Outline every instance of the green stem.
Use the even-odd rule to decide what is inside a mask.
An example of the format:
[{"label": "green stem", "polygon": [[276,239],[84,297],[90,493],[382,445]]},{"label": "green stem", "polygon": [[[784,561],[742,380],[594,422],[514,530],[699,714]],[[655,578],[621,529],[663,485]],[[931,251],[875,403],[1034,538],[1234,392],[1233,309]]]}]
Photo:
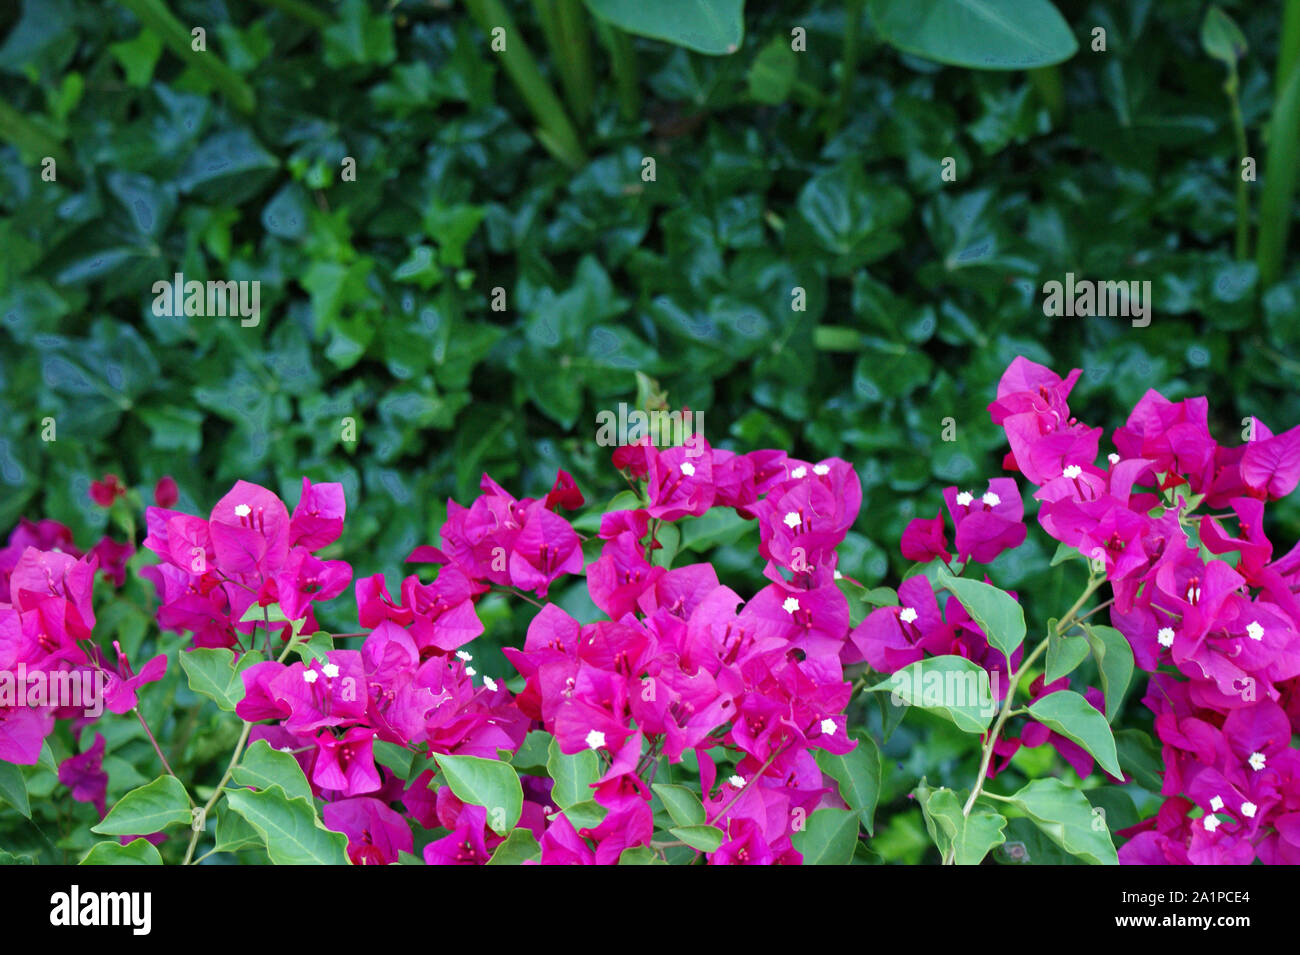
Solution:
[{"label": "green stem", "polygon": [[[246,721],[226,769],[211,797],[203,807],[202,816],[204,821],[220,798],[236,767],[247,743],[252,730],[255,724]],[[182,865],[190,865],[193,855],[203,829],[193,829]],[[276,662],[283,662],[296,642],[291,638],[286,644]]]},{"label": "green stem", "polygon": [[834,109],[831,129],[837,131],[842,127],[848,115],[850,103],[852,99],[853,82],[856,77],[859,53],[864,0],[847,0],[845,7],[845,20],[842,49],[839,97]]},{"label": "green stem", "polygon": [[168,9],[162,0],[119,0],[120,4],[133,12],[143,27],[156,34],[172,52],[212,83],[241,113],[250,114],[255,110],[256,101],[253,89],[212,51],[201,52],[193,50],[191,33]]},{"label": "green stem", "polygon": [[580,0],[556,0],[557,24],[562,43],[560,61],[567,66],[563,74],[567,97],[574,116],[579,124],[585,124],[591,114],[594,100],[595,77],[593,71],[590,38],[587,26],[585,10]]},{"label": "green stem", "polygon": [[[1257,261],[1262,289],[1267,289],[1280,278],[1287,242],[1297,178],[1297,164],[1300,160],[1300,59],[1293,59],[1287,80],[1276,100],[1269,128],[1269,145],[1264,167],[1264,187],[1261,195],[1258,234]],[[1293,7],[1300,6],[1300,0],[1293,0],[1288,6],[1288,15]]]},{"label": "green stem", "polygon": [[[1047,649],[1052,637],[1061,637],[1076,621],[1076,616],[1090,598],[1105,582],[1105,578],[1094,576],[1074,604],[1058,622],[1052,635],[1038,644],[1022,662],[1019,668],[1009,676],[1007,693],[997,717],[982,748],[980,765],[977,777],[970,794],[963,808],[963,817],[968,817],[977,799],[982,793],[996,743],[1005,724],[1015,710],[1015,696],[1020,680]],[[944,865],[954,864],[955,843],[943,860]]]},{"label": "green stem", "polygon": [[631,38],[627,33],[598,20],[597,29],[610,57],[619,102],[620,112],[624,120],[633,121],[640,115],[641,105],[638,64]]},{"label": "green stem", "polygon": [[1229,66],[1229,76],[1225,86],[1225,92],[1229,98],[1231,119],[1233,127],[1237,158],[1235,174],[1236,178],[1236,224],[1235,255],[1240,262],[1249,258],[1249,218],[1250,214],[1248,184],[1242,174],[1242,160],[1248,156],[1248,144],[1239,99],[1239,81],[1235,63]]},{"label": "green stem", "polygon": [[539,124],[536,134],[541,144],[559,160],[575,170],[585,162],[585,155],[575,129],[553,89],[543,76],[534,57],[501,0],[465,0],[469,11],[482,30],[491,38],[495,29],[500,28],[504,31],[505,48],[499,52],[503,67]]}]

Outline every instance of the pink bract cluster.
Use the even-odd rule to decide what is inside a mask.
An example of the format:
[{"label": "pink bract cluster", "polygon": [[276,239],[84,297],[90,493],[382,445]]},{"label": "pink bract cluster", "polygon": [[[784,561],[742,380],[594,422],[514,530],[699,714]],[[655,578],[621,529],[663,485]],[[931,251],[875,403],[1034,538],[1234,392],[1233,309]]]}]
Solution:
[{"label": "pink bract cluster", "polygon": [[[836,549],[857,517],[862,491],[853,467],[838,459],[805,463],[773,450],[744,455],[713,449],[701,440],[679,447],[628,446],[614,456],[638,491],[639,507],[603,514],[592,561],[584,562],[583,539],[559,510],[580,507],[584,498],[564,471],[544,499],[516,499],[485,474],[479,496],[467,509],[449,500],[440,547],[417,547],[408,560],[442,565],[432,583],[408,575],[394,599],[380,574],[356,581],[355,594],[364,640],[359,650],[332,650],[309,662],[258,662],[246,669],[238,716],[259,724],[251,736],[293,753],[325,806],[325,824],[347,834],[353,862],[390,863],[413,846],[410,821],[450,833],[425,845],[424,858],[430,864],[484,864],[503,839],[490,827],[485,808],[460,802],[447,786],[431,791],[432,769],[408,783],[374,757],[377,740],[425,755],[493,757],[518,751],[529,730],[546,729],[564,753],[597,752],[602,771],[590,797],[605,813],[598,825],[577,830],[550,800],[551,780],[525,776],[521,821],[541,843],[541,863],[615,863],[625,849],[648,845],[653,831],[650,784],[661,756],[673,764],[694,756],[708,821],[725,835],[711,863],[801,862],[790,836],[815,808],[843,804],[812,756],[815,750],[845,753],[857,745],[846,733],[844,710],[852,694],[840,664],[850,626],[848,601],[836,583]],[[163,562],[146,570],[158,586],[162,627],[194,634],[194,645],[252,650],[258,607],[278,603],[288,620],[315,629],[311,603],[338,595],[352,575],[346,563],[312,555],[339,536],[345,509],[340,486],[306,482],[294,513],[267,489],[240,481],[206,519],[150,507],[146,544]],[[663,525],[717,507],[757,521],[768,584],[748,600],[723,585],[708,562],[668,568],[653,560]],[[585,572],[591,600],[609,619],[584,625],[554,604],[540,604],[522,647],[504,651],[525,681],[519,696],[475,670],[465,646],[484,631],[475,602],[491,589],[544,599],[558,577]],[[713,756],[721,746],[729,766],[722,781]],[[271,623],[287,639],[291,623]]]},{"label": "pink bract cluster", "polygon": [[[1200,397],[1173,402],[1149,390],[1115,434],[1105,468],[1096,464],[1102,431],[1071,418],[1067,398],[1081,372],[1062,378],[1043,366],[1018,357],[1005,372],[989,412],[1005,430],[1012,450],[1006,461],[1038,488],[1039,522],[1049,534],[1103,568],[1114,595],[1110,621],[1130,640],[1138,666],[1153,673],[1144,703],[1155,713],[1155,730],[1164,747],[1164,803],[1157,816],[1124,833],[1132,838],[1119,850],[1122,862],[1151,864],[1300,863],[1300,755],[1290,742],[1300,725],[1300,606],[1294,592],[1300,584],[1300,545],[1276,560],[1265,527],[1266,502],[1288,495],[1300,481],[1300,427],[1277,436],[1252,419],[1248,442],[1235,448],[1219,444],[1209,433],[1207,399]],[[1213,513],[1193,514],[1202,505]]]}]

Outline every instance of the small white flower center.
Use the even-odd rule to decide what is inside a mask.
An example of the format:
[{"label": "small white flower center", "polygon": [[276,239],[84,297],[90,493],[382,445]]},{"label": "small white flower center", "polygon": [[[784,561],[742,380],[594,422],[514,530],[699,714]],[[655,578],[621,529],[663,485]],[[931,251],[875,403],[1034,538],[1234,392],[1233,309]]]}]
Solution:
[{"label": "small white flower center", "polygon": [[1001,499],[995,492],[989,491],[984,494],[981,499],[983,503],[990,507],[996,507],[1001,503]]},{"label": "small white flower center", "polygon": [[604,733],[594,729],[589,732],[585,738],[585,742],[589,748],[594,750],[605,746],[606,742],[606,738]]},{"label": "small white flower center", "polygon": [[1210,807],[1212,811],[1217,812],[1222,810],[1225,804],[1221,796],[1215,795],[1210,802]]},{"label": "small white flower center", "polygon": [[1157,639],[1160,645],[1166,648],[1172,647],[1174,642],[1175,634],[1173,628],[1165,627],[1158,630]]},{"label": "small white flower center", "polygon": [[1246,632],[1251,639],[1258,641],[1262,641],[1264,636],[1264,629],[1257,621],[1253,621],[1246,626]]},{"label": "small white flower center", "polygon": [[339,674],[339,667],[333,663],[327,663],[322,666],[322,672],[326,678],[331,679],[336,678]]},{"label": "small white flower center", "polygon": [[695,474],[695,466],[689,462],[683,462],[680,466],[680,470],[682,474],[689,477]]},{"label": "small white flower center", "polygon": [[828,474],[830,469],[828,465],[819,464],[814,466],[813,470],[815,475],[822,476]]},{"label": "small white flower center", "polygon": [[802,465],[795,468],[791,471],[791,476],[796,479],[801,479],[805,477],[807,473],[807,469]]},{"label": "small white flower center", "polygon": [[899,619],[904,623],[910,624],[917,620],[918,616],[918,611],[911,606],[903,608],[899,615]]},{"label": "small white flower center", "polygon": [[1063,476],[1071,480],[1076,479],[1081,476],[1082,468],[1078,465],[1068,465],[1063,470]]},{"label": "small white flower center", "polygon": [[1213,833],[1218,828],[1221,823],[1217,817],[1213,815],[1208,815],[1204,817],[1204,826],[1207,831]]},{"label": "small white flower center", "polygon": [[968,507],[974,500],[973,495],[969,492],[961,491],[957,496],[956,500],[959,506]]},{"label": "small white flower center", "polygon": [[492,692],[496,692],[499,687],[496,681],[492,678],[488,676],[485,676],[483,682],[484,682],[484,686]]},{"label": "small white flower center", "polygon": [[826,735],[833,735],[836,730],[836,725],[833,719],[827,718],[821,721],[820,726],[821,732]]},{"label": "small white flower center", "polygon": [[1113,452],[1108,455],[1108,460],[1111,465],[1117,464],[1120,460],[1120,456],[1116,453]]},{"label": "small white flower center", "polygon": [[1250,766],[1257,771],[1264,770],[1266,763],[1266,756],[1262,753],[1257,751],[1252,753],[1248,760]]},{"label": "small white flower center", "polygon": [[249,505],[243,504],[235,505],[234,512],[237,517],[246,517],[250,515],[251,509]]},{"label": "small white flower center", "polygon": [[1247,801],[1241,805],[1241,812],[1244,817],[1249,818],[1254,818],[1257,812],[1258,808],[1253,802]]},{"label": "small white flower center", "polygon": [[455,654],[457,658],[463,661],[468,662],[473,659],[472,655],[463,650],[457,650]]},{"label": "small white flower center", "polygon": [[788,512],[783,519],[783,523],[788,527],[792,529],[798,526],[802,522],[798,514],[794,512]]},{"label": "small white flower center", "polygon": [[788,613],[792,615],[801,608],[798,599],[792,596],[785,599],[782,605],[783,609]]},{"label": "small white flower center", "polygon": [[314,684],[318,678],[318,672],[308,669],[303,671],[303,679],[309,684]]},{"label": "small white flower center", "polygon": [[732,775],[728,781],[732,786],[739,788],[743,787],[747,781],[741,775]]},{"label": "small white flower center", "polygon": [[833,579],[838,580],[843,578],[842,573],[837,569],[833,571]]},{"label": "small white flower center", "polygon": [[476,675],[477,671],[472,667],[465,667],[465,672],[468,676],[472,677]]}]

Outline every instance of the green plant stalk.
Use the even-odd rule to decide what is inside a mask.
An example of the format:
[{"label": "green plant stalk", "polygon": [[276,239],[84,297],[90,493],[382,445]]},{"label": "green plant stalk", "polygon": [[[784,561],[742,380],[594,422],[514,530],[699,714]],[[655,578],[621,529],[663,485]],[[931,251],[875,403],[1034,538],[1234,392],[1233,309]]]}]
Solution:
[{"label": "green plant stalk", "polygon": [[1287,79],[1300,60],[1300,0],[1284,0],[1283,21],[1280,34],[1279,51],[1274,93],[1276,100],[1280,100]]},{"label": "green plant stalk", "polygon": [[1239,92],[1239,79],[1235,64],[1229,66],[1229,77],[1225,84],[1225,92],[1229,99],[1231,116],[1238,160],[1236,171],[1236,226],[1235,255],[1240,262],[1249,258],[1249,218],[1250,214],[1248,184],[1242,175],[1242,161],[1248,156],[1248,145],[1244,123],[1240,107]]},{"label": "green plant stalk", "polygon": [[51,134],[20,113],[6,102],[0,100],[0,137],[16,146],[23,154],[34,157],[53,157],[60,171],[67,169],[71,178],[72,163],[59,141]]},{"label": "green plant stalk", "polygon": [[[209,800],[204,804],[201,817],[205,820],[224,792],[224,788],[229,781],[242,755],[255,723],[244,721],[244,726],[225,771]],[[190,865],[199,839],[204,830],[192,828],[192,834],[182,864]],[[298,641],[295,637],[286,642],[284,649],[275,661],[281,664]]]},{"label": "green plant stalk", "polygon": [[252,113],[256,105],[255,95],[251,87],[213,52],[200,52],[193,50],[191,34],[168,9],[162,0],[119,0],[120,4],[133,12],[143,27],[159,36],[167,47],[187,64],[211,82],[236,109],[246,114]]},{"label": "green plant stalk", "polygon": [[[1015,708],[1015,697],[1019,682],[1037,660],[1047,649],[1051,640],[1051,635],[1038,644],[1022,662],[1019,668],[1009,676],[1007,695],[982,749],[981,760],[978,775],[963,809],[963,817],[968,818],[977,799],[981,795],[993,754],[994,747],[1005,724]],[[1057,623],[1053,636],[1060,637],[1076,622],[1077,615],[1089,599],[1105,582],[1105,576],[1093,576],[1075,603]],[[951,865],[955,861],[955,843],[943,860],[943,865]]]},{"label": "green plant stalk", "polygon": [[585,163],[585,155],[575,129],[554,90],[543,76],[534,57],[501,0],[466,0],[467,8],[482,30],[490,36],[493,29],[500,27],[505,30],[506,48],[499,54],[505,70],[538,122],[537,139],[560,161],[575,169]]},{"label": "green plant stalk", "polygon": [[320,10],[304,0],[260,0],[264,5],[273,7],[318,29],[324,29],[331,26],[334,22],[330,15]]},{"label": "green plant stalk", "polygon": [[1297,164],[1300,160],[1300,59],[1292,64],[1289,76],[1275,103],[1269,127],[1269,144],[1264,166],[1265,180],[1260,202],[1257,253],[1257,261],[1262,289],[1267,289],[1280,278],[1286,247],[1297,180]]},{"label": "green plant stalk", "polygon": [[594,101],[595,78],[593,70],[590,37],[584,8],[580,0],[556,0],[557,24],[562,43],[559,60],[565,66],[566,92],[572,112],[579,123],[586,123],[591,114]]},{"label": "green plant stalk", "polygon": [[830,128],[838,131],[843,125],[848,115],[852,94],[853,82],[856,76],[859,57],[864,0],[847,0],[845,7],[845,21],[842,50],[839,97],[835,105]]},{"label": "green plant stalk", "polygon": [[630,122],[640,115],[641,100],[637,59],[631,38],[628,34],[598,19],[597,28],[610,57],[622,117]]}]

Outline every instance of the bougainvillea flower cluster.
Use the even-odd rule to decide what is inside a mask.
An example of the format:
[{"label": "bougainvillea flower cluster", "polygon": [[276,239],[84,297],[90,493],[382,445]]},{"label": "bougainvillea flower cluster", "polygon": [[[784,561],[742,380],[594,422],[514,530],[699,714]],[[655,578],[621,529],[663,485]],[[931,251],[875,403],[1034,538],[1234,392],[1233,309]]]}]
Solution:
[{"label": "bougainvillea flower cluster", "polygon": [[1151,389],[1113,435],[1113,450],[1098,464],[1100,432],[1072,418],[1067,399],[1080,371],[1064,377],[1021,357],[1004,374],[989,412],[1006,431],[1011,450],[1007,463],[1038,488],[1039,522],[1053,538],[1077,550],[1103,570],[1113,593],[1110,622],[1130,640],[1138,666],[1153,673],[1144,701],[1155,715],[1155,729],[1164,749],[1163,808],[1132,831],[1120,852],[1121,862],[1159,864],[1300,863],[1300,755],[1290,742],[1300,725],[1300,606],[1293,591],[1300,582],[1300,545],[1277,557],[1265,529],[1267,503],[1289,494],[1300,481],[1300,427],[1277,436],[1252,419],[1245,444],[1227,447],[1210,435],[1206,398],[1172,401]]}]

